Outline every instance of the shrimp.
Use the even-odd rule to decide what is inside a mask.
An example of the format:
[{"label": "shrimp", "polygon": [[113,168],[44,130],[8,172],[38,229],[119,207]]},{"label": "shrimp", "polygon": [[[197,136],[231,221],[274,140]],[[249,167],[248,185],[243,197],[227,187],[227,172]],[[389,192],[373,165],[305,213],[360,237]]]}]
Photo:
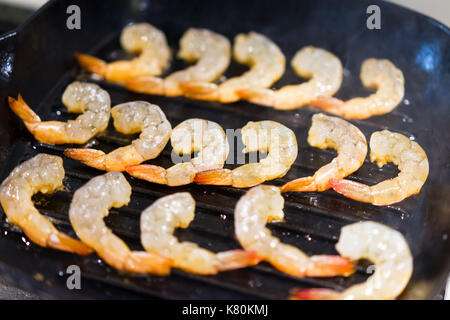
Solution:
[{"label": "shrimp", "polygon": [[300,178],[289,182],[281,187],[281,192],[294,191],[323,191],[330,188],[329,180],[332,178],[341,178],[345,177],[359,169],[362,165],[365,159],[367,152],[367,143],[364,135],[357,127],[342,119],[321,114],[315,114],[312,119],[312,125],[309,131],[308,138],[308,143],[313,146],[321,149],[332,148],[338,150],[338,156],[332,160],[332,162],[320,168],[313,176]]},{"label": "shrimp", "polygon": [[272,107],[276,109],[289,110],[298,108],[308,104],[319,96],[331,96],[337,92],[341,85],[343,71],[341,62],[335,55],[325,50],[311,46],[307,46],[298,51],[292,60],[291,64],[296,73],[301,77],[310,78],[308,82],[297,85],[288,85],[278,90],[262,89],[241,89],[236,92],[241,98],[260,105]]},{"label": "shrimp", "polygon": [[232,78],[218,85],[213,83],[205,82],[185,82],[180,84],[185,96],[202,100],[219,101],[223,103],[229,103],[237,101],[241,98],[236,94],[236,90],[245,88],[252,89],[256,88],[259,89],[268,88],[283,75],[285,68],[285,58],[278,46],[265,36],[251,31],[249,34],[240,34],[236,36],[234,48],[234,57],[239,63],[249,65],[251,69],[239,77]]},{"label": "shrimp", "polygon": [[107,128],[110,116],[110,97],[108,93],[95,84],[79,82],[73,82],[65,89],[62,100],[69,112],[80,113],[84,113],[73,120],[67,122],[53,121],[47,121],[43,122],[39,117],[25,102],[19,93],[17,100],[11,97],[8,97],[9,106],[16,115],[20,117],[31,134],[40,142],[51,144],[65,144],[70,143],[83,144]]},{"label": "shrimp", "polygon": [[85,244],[94,249],[101,258],[107,263],[117,269],[127,271],[139,273],[152,273],[160,275],[164,275],[168,274],[170,270],[171,260],[162,256],[140,251],[130,251],[127,245],[108,228],[104,222],[103,218],[108,215],[108,210],[112,207],[118,208],[129,203],[131,194],[131,187],[121,172],[110,172],[92,179],[75,192],[69,211],[70,220],[77,235]]},{"label": "shrimp", "polygon": [[330,179],[329,183],[335,191],[347,197],[358,201],[370,203],[377,206],[388,205],[399,202],[412,195],[419,193],[428,176],[429,170],[429,164],[426,154],[419,144],[411,140],[407,137],[401,134],[383,130],[372,134],[370,141],[371,154],[370,155],[371,161],[375,161],[380,168],[388,162],[392,162],[397,165],[400,172],[397,177],[383,181],[375,185],[369,186],[356,182],[343,179]]},{"label": "shrimp", "polygon": [[311,102],[312,105],[322,108],[325,111],[331,113],[350,119],[365,119],[376,115],[380,115],[391,112],[402,100],[404,95],[404,80],[403,73],[392,64],[389,60],[381,59],[367,59],[362,63],[360,78],[365,88],[376,88],[377,92],[367,97],[354,98],[345,102],[335,98],[322,96]]},{"label": "shrimp", "polygon": [[150,182],[174,186],[184,185],[193,182],[197,172],[219,168],[222,168],[228,155],[229,147],[226,135],[221,126],[214,122],[201,119],[189,119],[184,121],[174,128],[171,137],[171,142],[174,152],[181,154],[190,154],[195,151],[199,151],[197,155],[189,162],[179,163],[167,169],[149,164],[127,166],[126,170],[131,176],[146,180]]},{"label": "shrimp", "polygon": [[91,149],[66,149],[64,154],[87,165],[101,170],[110,171],[124,171],[127,166],[132,165],[139,164],[144,161],[156,158],[164,148],[169,140],[172,129],[169,122],[159,106],[142,101],[135,101],[118,105],[112,108],[111,112],[116,130],[124,134],[132,134],[141,132],[139,139],[134,140],[130,145],[119,148],[107,154],[99,150]]},{"label": "shrimp", "polygon": [[54,192],[57,189],[62,187],[65,174],[63,166],[63,162],[60,157],[46,154],[39,154],[34,157],[22,163],[11,172],[1,185],[0,196],[0,202],[5,213],[9,221],[20,228],[30,240],[40,246],[85,255],[93,252],[82,243],[57,230],[48,218],[40,214],[33,204],[32,197],[35,193],[40,192],[46,194]]},{"label": "shrimp", "polygon": [[245,146],[244,153],[250,152],[261,151],[268,152],[267,157],[258,163],[252,163],[241,166],[233,170],[225,169],[217,169],[200,172],[195,175],[195,182],[199,184],[222,185],[229,185],[239,188],[245,188],[260,184],[268,180],[272,180],[284,176],[290,168],[297,157],[298,149],[296,137],[293,131],[281,124],[273,121],[263,121],[259,122],[250,122],[241,129],[242,139]]},{"label": "shrimp", "polygon": [[325,289],[314,289],[292,290],[292,298],[304,300],[384,300],[393,299],[400,295],[410,280],[413,270],[413,259],[407,242],[401,233],[379,223],[368,221],[356,223],[343,227],[336,248],[340,255],[346,257],[355,261],[359,259],[367,259],[371,261],[375,264],[375,272],[366,282],[354,285],[347,289],[341,292]]},{"label": "shrimp", "polygon": [[160,75],[168,66],[170,62],[171,52],[168,46],[166,38],[163,32],[148,23],[131,24],[124,28],[121,34],[120,41],[123,48],[127,51],[131,53],[139,54],[139,56],[129,61],[125,60],[117,61],[109,63],[89,55],[77,53],[75,56],[81,66],[91,72],[99,75],[111,82],[122,83],[128,80],[138,77]]},{"label": "shrimp", "polygon": [[179,227],[186,228],[194,218],[195,208],[195,201],[189,193],[185,192],[181,193],[176,193],[159,199],[141,213],[141,236],[142,244],[146,251],[151,253],[164,255],[173,259],[173,266],[190,273],[209,275],[223,271],[247,267],[257,264],[260,260],[254,252],[239,250],[233,250],[217,253],[211,251],[200,247],[196,244],[191,242],[179,242],[173,234],[174,229]]},{"label": "shrimp", "polygon": [[180,41],[180,50],[177,57],[191,63],[196,61],[196,64],[184,70],[175,72],[164,79],[152,76],[144,77],[138,77],[128,80],[125,85],[130,90],[143,93],[171,96],[182,96],[183,92],[179,85],[180,83],[193,81],[206,82],[211,82],[217,80],[227,68],[230,62],[231,56],[230,41],[223,36],[205,29],[198,29],[190,28],[183,36]]},{"label": "shrimp", "polygon": [[338,256],[326,255],[321,255],[308,257],[307,255],[294,246],[281,243],[279,239],[271,235],[270,230],[265,227],[266,223],[275,220],[282,220],[284,215],[283,211],[284,201],[279,189],[274,186],[262,185],[250,189],[238,202],[235,209],[235,227],[236,237],[244,249],[251,251],[255,251],[257,255],[273,265],[274,267],[283,272],[298,277],[328,277],[340,275],[347,276],[354,272],[354,264],[350,260]]}]

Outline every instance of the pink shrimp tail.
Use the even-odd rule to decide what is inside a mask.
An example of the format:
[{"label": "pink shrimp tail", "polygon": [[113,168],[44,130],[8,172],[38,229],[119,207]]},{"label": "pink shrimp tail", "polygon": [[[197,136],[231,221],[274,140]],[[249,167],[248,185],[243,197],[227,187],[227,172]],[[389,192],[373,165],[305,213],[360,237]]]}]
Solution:
[{"label": "pink shrimp tail", "polygon": [[290,293],[290,299],[293,300],[334,300],[337,298],[338,292],[333,290],[327,289],[293,289]]}]

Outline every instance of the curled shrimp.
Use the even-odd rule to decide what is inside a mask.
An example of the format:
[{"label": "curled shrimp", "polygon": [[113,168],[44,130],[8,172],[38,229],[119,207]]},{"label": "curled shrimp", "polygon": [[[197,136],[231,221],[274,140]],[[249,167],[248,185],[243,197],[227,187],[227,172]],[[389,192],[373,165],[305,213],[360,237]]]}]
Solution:
[{"label": "curled shrimp", "polygon": [[308,256],[297,248],[291,245],[281,243],[280,240],[272,235],[269,229],[266,228],[266,223],[275,220],[282,220],[284,215],[283,210],[284,204],[284,200],[278,188],[274,186],[261,185],[250,189],[238,202],[235,209],[235,227],[236,237],[244,249],[255,252],[259,256],[279,270],[288,274],[299,277],[328,277],[340,275],[347,276],[354,272],[354,265],[349,259],[336,256],[328,255]]},{"label": "curled shrimp", "polygon": [[122,83],[130,79],[138,77],[160,75],[169,65],[171,53],[165,36],[163,32],[148,23],[131,24],[124,28],[121,34],[120,41],[123,48],[127,51],[131,53],[139,54],[139,56],[129,61],[125,60],[117,61],[109,63],[89,55],[77,53],[75,56],[81,66],[91,72],[99,75],[109,81],[113,82]]},{"label": "curled shrimp", "polygon": [[149,181],[150,182],[174,186],[184,185],[193,182],[197,172],[219,168],[222,168],[228,155],[229,147],[226,135],[221,126],[214,122],[201,119],[187,119],[173,129],[171,137],[171,142],[174,152],[186,155],[198,150],[198,155],[189,162],[179,163],[167,169],[158,166],[145,164],[128,166],[126,170],[131,176]]},{"label": "curled shrimp", "polygon": [[379,115],[391,112],[401,101],[404,95],[404,78],[402,72],[393,65],[389,60],[383,59],[367,59],[362,63],[360,78],[365,88],[376,88],[377,92],[367,97],[354,98],[345,102],[341,100],[331,97],[319,97],[314,101],[311,104],[319,107],[328,112],[350,119],[365,119],[375,115]]},{"label": "curled shrimp", "polygon": [[5,213],[9,221],[15,225],[21,228],[29,239],[40,246],[51,248],[84,255],[91,253],[92,251],[82,243],[57,230],[48,218],[40,214],[33,204],[32,197],[35,193],[40,192],[46,194],[54,192],[57,189],[62,187],[65,174],[62,158],[56,156],[44,154],[38,154],[38,155],[22,163],[12,171],[6,179],[2,182],[0,193],[0,202]]},{"label": "curled shrimp", "polygon": [[347,289],[341,292],[327,289],[313,289],[293,290],[292,295],[292,299],[309,300],[384,300],[393,299],[400,295],[408,283],[411,277],[413,269],[413,259],[407,242],[401,233],[379,223],[368,221],[356,223],[343,227],[336,248],[340,255],[346,257],[355,261],[359,259],[367,259],[371,261],[375,264],[375,272],[366,282],[354,285]]},{"label": "curled shrimp", "polygon": [[229,40],[221,35],[205,29],[201,29],[189,28],[180,40],[180,50],[177,57],[191,63],[196,61],[196,64],[184,70],[173,73],[166,78],[152,77],[137,77],[126,82],[126,87],[133,91],[150,94],[154,94],[170,96],[179,96],[184,93],[179,86],[180,83],[193,81],[206,82],[211,82],[217,80],[227,68],[230,62],[231,51]]},{"label": "curled shrimp", "polygon": [[330,179],[330,184],[335,191],[347,197],[358,201],[370,203],[374,205],[388,205],[399,202],[412,195],[419,193],[428,176],[429,170],[429,164],[426,154],[419,144],[411,140],[407,137],[401,134],[384,130],[373,133],[370,140],[370,147],[371,151],[370,155],[371,161],[376,161],[380,168],[388,162],[392,162],[397,165],[400,172],[397,177],[383,181],[375,185],[369,186],[356,182],[343,179]]},{"label": "curled shrimp", "polygon": [[185,82],[180,84],[185,96],[196,99],[204,100],[217,101],[224,103],[237,102],[240,98],[235,91],[246,88],[251,89],[261,89],[270,87],[275,82],[283,75],[285,68],[285,58],[278,46],[265,36],[255,32],[251,32],[247,34],[240,34],[235,37],[234,56],[235,60],[242,64],[249,65],[251,69],[240,76],[232,78],[218,85],[213,83],[206,82]]},{"label": "curled shrimp", "polygon": [[357,127],[342,119],[322,114],[315,114],[312,119],[312,125],[309,131],[308,138],[308,143],[312,146],[322,149],[333,148],[337,150],[338,156],[332,160],[333,161],[317,170],[313,176],[300,178],[287,183],[281,187],[281,192],[294,191],[323,191],[330,188],[329,180],[332,178],[343,178],[359,169],[363,163],[367,153],[367,143],[364,135]]},{"label": "curled shrimp", "polygon": [[195,208],[195,201],[189,193],[184,192],[182,193],[176,193],[159,199],[141,213],[141,236],[142,244],[146,251],[156,254],[160,254],[168,257],[173,260],[173,266],[191,273],[206,275],[216,274],[220,271],[224,271],[247,267],[257,264],[260,260],[255,253],[242,250],[233,250],[217,253],[211,251],[200,247],[196,244],[191,242],[179,242],[173,234],[174,228],[187,228],[194,218]]},{"label": "curled shrimp", "polygon": [[259,122],[250,122],[241,129],[242,139],[245,146],[244,153],[260,151],[268,152],[267,157],[259,162],[247,164],[231,170],[227,169],[215,169],[196,173],[195,182],[199,184],[220,185],[229,185],[239,188],[245,188],[260,184],[268,180],[272,180],[284,176],[297,158],[298,148],[295,134],[292,130],[277,122],[271,121],[263,121]]},{"label": "curled shrimp", "polygon": [[127,166],[132,165],[139,164],[144,161],[156,158],[164,148],[169,140],[172,129],[170,124],[165,115],[158,106],[142,101],[135,101],[118,105],[112,108],[111,112],[116,130],[124,134],[133,134],[141,132],[139,139],[134,140],[130,145],[119,148],[107,154],[99,150],[91,149],[66,149],[64,154],[87,165],[101,170],[110,171],[124,171]]},{"label": "curled shrimp", "polygon": [[333,54],[325,50],[311,46],[303,48],[296,53],[291,63],[294,70],[300,77],[309,78],[309,81],[298,85],[288,85],[278,90],[264,89],[246,89],[238,90],[237,93],[241,98],[260,105],[272,107],[276,109],[289,110],[298,108],[308,104],[319,96],[333,96],[341,86],[343,69],[340,60]]},{"label": "curled shrimp", "polygon": [[119,208],[129,203],[131,194],[131,187],[121,172],[110,172],[103,175],[93,178],[75,192],[69,211],[69,215],[71,223],[77,235],[85,244],[94,249],[97,253],[104,261],[118,270],[122,270],[139,273],[152,273],[160,275],[165,275],[169,273],[171,263],[170,259],[143,251],[131,251],[126,244],[109,229],[104,222],[103,218],[108,215],[108,212],[111,207]]},{"label": "curled shrimp", "polygon": [[85,143],[99,133],[106,129],[110,118],[110,95],[96,84],[79,82],[73,82],[65,89],[62,100],[69,112],[78,113],[84,113],[73,120],[67,122],[53,121],[42,121],[39,117],[25,102],[19,93],[17,100],[11,97],[8,97],[9,106],[16,115],[20,117],[31,134],[40,142],[51,144],[63,144],[72,143],[81,144]]}]

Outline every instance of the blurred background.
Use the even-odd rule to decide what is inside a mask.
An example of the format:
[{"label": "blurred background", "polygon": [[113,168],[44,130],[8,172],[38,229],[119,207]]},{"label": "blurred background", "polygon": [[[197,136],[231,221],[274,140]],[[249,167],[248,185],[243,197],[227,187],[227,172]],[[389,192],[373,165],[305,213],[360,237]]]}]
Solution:
[{"label": "blurred background", "polygon": [[[14,28],[21,23],[38,8],[44,4],[48,0],[0,0],[0,34]],[[409,8],[429,16],[450,27],[450,0],[386,0]],[[0,275],[0,299],[38,299],[43,298],[21,290],[12,285]],[[445,296],[445,300],[450,300],[450,279],[449,279]]]}]

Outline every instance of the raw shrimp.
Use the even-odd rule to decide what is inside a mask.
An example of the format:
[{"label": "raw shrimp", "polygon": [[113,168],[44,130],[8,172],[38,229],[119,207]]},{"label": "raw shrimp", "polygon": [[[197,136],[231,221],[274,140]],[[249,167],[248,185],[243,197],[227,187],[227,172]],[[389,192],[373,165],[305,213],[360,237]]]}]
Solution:
[{"label": "raw shrimp", "polygon": [[250,89],[261,89],[270,87],[275,82],[283,75],[285,68],[285,58],[278,46],[265,36],[251,31],[249,34],[240,34],[236,36],[234,48],[234,57],[237,62],[250,66],[250,70],[239,77],[232,78],[218,85],[213,83],[206,82],[186,82],[180,84],[185,96],[192,98],[204,100],[219,101],[223,103],[228,103],[237,101],[241,98],[235,92],[239,89],[249,88]]},{"label": "raw shrimp", "polygon": [[66,89],[63,94],[62,101],[67,108],[69,112],[78,113],[84,113],[73,120],[67,122],[53,121],[48,121],[42,122],[38,115],[28,106],[19,94],[17,100],[8,96],[9,105],[13,112],[20,117],[31,134],[40,142],[51,144],[63,144],[72,143],[81,144],[85,143],[99,133],[106,129],[110,118],[110,95],[96,84],[80,82],[72,82]]},{"label": "raw shrimp", "polygon": [[326,255],[313,256],[309,257],[304,253],[294,246],[281,243],[279,239],[271,235],[271,231],[265,227],[266,223],[275,220],[282,220],[284,215],[283,210],[284,204],[284,200],[278,188],[274,186],[261,185],[250,189],[238,202],[235,209],[235,230],[238,241],[240,242],[244,249],[253,251],[276,268],[281,271],[294,276],[301,277],[328,277],[340,275],[347,276],[354,272],[354,265],[350,260],[338,256]]},{"label": "raw shrimp", "polygon": [[237,93],[240,97],[254,103],[283,110],[289,110],[298,108],[308,104],[319,96],[333,96],[341,86],[343,69],[340,60],[333,54],[325,50],[311,46],[307,46],[298,51],[292,60],[291,64],[296,73],[301,77],[310,79],[309,81],[298,85],[288,85],[278,90],[262,89],[246,89],[238,90]]},{"label": "raw shrimp", "polygon": [[138,77],[160,75],[168,66],[170,62],[171,51],[168,46],[166,38],[163,32],[148,23],[131,24],[124,28],[121,34],[120,41],[123,48],[127,51],[131,53],[139,54],[139,56],[129,61],[125,60],[117,61],[109,63],[94,57],[84,54],[75,54],[76,58],[81,66],[89,71],[100,75],[107,80],[113,82],[122,83],[130,79]]},{"label": "raw shrimp", "polygon": [[359,259],[367,259],[371,261],[375,264],[375,272],[366,282],[354,285],[347,289],[341,292],[327,289],[313,289],[293,290],[291,298],[305,300],[384,300],[393,299],[400,295],[408,283],[411,277],[413,269],[413,259],[407,242],[401,233],[379,223],[368,221],[356,223],[343,227],[336,248],[341,256],[346,257],[355,261]]},{"label": "raw shrimp", "polygon": [[38,155],[22,163],[12,171],[6,179],[2,182],[0,193],[0,201],[4,211],[9,221],[15,225],[21,228],[29,239],[40,246],[52,248],[84,255],[91,253],[92,251],[82,243],[57,230],[54,225],[35,208],[32,201],[32,196],[38,192],[45,194],[52,193],[57,189],[62,187],[65,174],[62,158],[56,156],[44,154],[38,154]]},{"label": "raw shrimp", "polygon": [[376,88],[377,92],[367,97],[354,98],[345,102],[332,97],[319,97],[310,104],[320,107],[327,112],[342,116],[348,119],[365,119],[375,115],[379,115],[391,112],[402,100],[404,95],[404,78],[402,72],[393,65],[389,60],[367,59],[362,63],[360,78],[365,88]]},{"label": "raw shrimp", "polygon": [[176,193],[159,199],[146,209],[143,212],[141,216],[141,238],[143,247],[150,253],[159,254],[169,257],[173,260],[173,266],[184,270],[191,273],[207,275],[215,274],[221,271],[243,268],[257,264],[260,260],[255,253],[242,250],[234,250],[217,253],[211,251],[200,247],[196,244],[191,242],[179,242],[173,234],[174,228],[187,228],[194,218],[195,208],[195,201],[189,193],[184,192],[182,193]]},{"label": "raw shrimp", "polygon": [[142,101],[135,101],[118,105],[112,108],[111,112],[116,130],[124,134],[133,134],[141,132],[139,139],[134,140],[130,145],[119,148],[107,154],[99,150],[91,149],[66,149],[64,154],[87,165],[101,170],[110,171],[124,171],[126,166],[138,164],[147,160],[156,158],[164,148],[169,140],[172,129],[170,124],[162,110],[158,106]]},{"label": "raw shrimp", "polygon": [[195,175],[195,182],[199,184],[222,185],[231,185],[238,188],[245,188],[260,184],[268,180],[272,180],[284,176],[297,158],[298,148],[296,137],[293,131],[281,124],[273,121],[263,121],[259,122],[250,122],[241,129],[242,139],[245,146],[243,153],[261,151],[268,153],[266,158],[257,163],[252,163],[241,166],[233,170],[225,169],[217,169],[200,172]]},{"label": "raw shrimp", "polygon": [[371,154],[370,155],[371,161],[376,161],[380,168],[388,162],[392,162],[397,165],[400,172],[397,177],[383,181],[375,185],[369,186],[356,182],[343,179],[330,179],[330,184],[335,191],[342,194],[347,197],[358,201],[370,203],[374,205],[388,205],[399,202],[412,195],[419,193],[428,176],[429,170],[429,165],[427,155],[417,142],[412,141],[407,137],[401,134],[383,130],[372,134],[370,141]]},{"label": "raw shrimp", "polygon": [[144,251],[130,251],[127,245],[108,228],[103,219],[108,214],[111,207],[119,208],[125,205],[130,201],[131,187],[121,172],[110,172],[92,179],[75,192],[69,211],[70,220],[75,231],[78,236],[85,244],[94,249],[97,253],[104,261],[118,270],[122,270],[139,273],[152,273],[160,275],[165,275],[169,273],[170,269],[171,260],[162,256],[148,253]]},{"label": "raw shrimp", "polygon": [[196,64],[184,70],[175,72],[164,79],[156,77],[137,77],[126,82],[126,87],[133,91],[151,94],[155,94],[171,96],[179,96],[184,93],[179,86],[180,83],[193,81],[210,82],[217,80],[227,68],[230,62],[231,51],[229,41],[221,35],[205,29],[198,29],[190,28],[183,36],[180,41],[180,50],[177,57],[191,63],[196,61]]},{"label": "raw shrimp", "polygon": [[229,147],[226,135],[221,126],[214,122],[201,119],[189,119],[184,121],[174,128],[171,137],[171,144],[175,153],[187,155],[195,151],[199,151],[197,155],[189,162],[179,163],[167,169],[158,166],[142,164],[142,165],[127,166],[126,171],[132,176],[155,183],[164,184],[171,186],[176,186],[188,184],[194,181],[194,178],[197,172],[219,168],[222,168],[228,155]]},{"label": "raw shrimp", "polygon": [[332,160],[332,162],[322,167],[315,172],[314,176],[301,178],[289,182],[282,186],[281,192],[294,191],[323,191],[330,188],[329,180],[332,178],[343,178],[354,172],[360,168],[364,161],[367,153],[367,143],[364,135],[357,127],[342,119],[321,114],[315,114],[312,119],[312,125],[309,131],[308,138],[308,143],[312,146],[322,149],[333,148],[337,150],[338,156]]}]

